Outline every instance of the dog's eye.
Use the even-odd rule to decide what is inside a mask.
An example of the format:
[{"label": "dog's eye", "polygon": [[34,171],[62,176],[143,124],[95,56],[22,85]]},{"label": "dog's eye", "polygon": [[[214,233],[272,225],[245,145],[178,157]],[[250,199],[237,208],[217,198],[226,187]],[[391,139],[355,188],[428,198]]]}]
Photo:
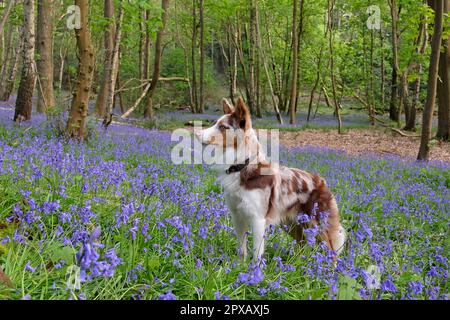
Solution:
[{"label": "dog's eye", "polygon": [[219,125],[219,130],[227,130],[228,128],[228,127],[223,125]]}]

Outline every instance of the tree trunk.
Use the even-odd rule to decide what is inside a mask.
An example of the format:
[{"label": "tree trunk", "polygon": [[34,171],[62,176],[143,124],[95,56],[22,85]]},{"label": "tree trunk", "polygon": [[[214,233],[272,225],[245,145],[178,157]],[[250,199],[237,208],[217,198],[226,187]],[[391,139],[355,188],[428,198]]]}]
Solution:
[{"label": "tree trunk", "polygon": [[197,4],[197,0],[193,0],[192,3],[192,16],[193,20],[192,31],[192,43],[191,52],[192,74],[192,96],[194,104],[192,107],[192,110],[195,114],[198,110],[198,102],[197,85],[196,62],[196,57],[197,35],[197,23],[196,18],[197,12],[196,8]]},{"label": "tree trunk", "polygon": [[[142,20],[140,24],[141,33],[140,36],[140,47],[139,56],[140,78],[142,83],[149,80],[149,66],[150,44],[150,35],[147,29],[147,22],[149,15],[149,11],[145,10],[147,11],[143,11],[141,18]],[[144,87],[141,88],[144,90]]]},{"label": "tree trunk", "polygon": [[380,87],[380,95],[381,95],[380,99],[381,105],[381,109],[384,113],[385,107],[385,66],[384,49],[384,45],[383,28],[380,27],[379,33],[380,47],[381,60],[380,69],[381,80]]},{"label": "tree trunk", "polygon": [[391,31],[392,53],[392,71],[391,88],[390,111],[390,119],[394,121],[399,121],[399,114],[397,105],[398,77],[400,74],[399,68],[398,49],[398,35],[397,28],[398,16],[397,5],[395,0],[389,0],[389,3],[391,15]]},{"label": "tree trunk", "polygon": [[281,94],[280,105],[283,112],[288,112],[288,105],[289,85],[289,81],[291,73],[291,65],[292,53],[291,55],[293,43],[291,40],[289,45],[289,35],[291,34],[289,25],[287,20],[286,28],[285,41],[285,47],[282,66],[282,79]]},{"label": "tree trunk", "polygon": [[373,28],[370,31],[370,100],[368,101],[369,105],[369,115],[372,127],[373,126],[375,125],[375,102],[374,71],[374,37],[375,37]]},{"label": "tree trunk", "polygon": [[261,109],[259,104],[258,91],[259,66],[259,62],[257,50],[257,37],[256,24],[257,4],[257,0],[250,0],[250,13],[249,46],[249,88],[251,100],[249,100],[249,104],[251,108],[255,111],[258,118],[262,117]]},{"label": "tree trunk", "polygon": [[[125,105],[122,92],[120,92],[118,93],[119,97],[119,102],[121,113],[122,114],[124,114],[126,112]],[[117,83],[116,87],[120,88],[121,84],[120,79],[120,69],[117,76]]]},{"label": "tree trunk", "polygon": [[[333,99],[335,110],[335,114],[337,118],[338,122],[338,133],[341,134],[342,132],[342,122],[339,108],[340,106],[337,100],[337,96],[336,79],[334,64],[334,57],[333,34],[333,13],[335,2],[335,0],[328,0],[328,21],[329,39],[330,61],[330,65],[331,81],[332,87]],[[326,91],[323,92],[326,93]]]},{"label": "tree trunk", "polygon": [[272,83],[271,77],[268,69],[266,55],[262,45],[259,22],[259,13],[257,10],[256,15],[256,21],[255,21],[257,36],[257,47],[260,53],[261,53],[261,57],[263,65],[267,79],[271,95],[274,111],[278,120],[280,124],[283,124],[283,120],[279,110],[278,103],[278,99],[275,93]]},{"label": "tree trunk", "polygon": [[38,80],[38,93],[37,110],[39,113],[43,113],[55,107],[55,101],[53,83],[53,74],[54,70],[53,61],[53,14],[54,0],[43,0],[38,2],[38,14],[36,47],[38,56],[37,62]]},{"label": "tree trunk", "polygon": [[[282,87],[283,83],[282,76],[282,72],[279,67],[278,65],[277,67],[276,61],[273,56],[270,56],[271,64],[271,68],[274,75],[274,92],[278,100],[278,106],[280,107],[282,104]],[[268,44],[269,52],[273,52],[273,48],[271,35],[270,30],[270,25],[267,18],[267,13],[265,16],[265,22],[264,24],[266,28],[267,40]]]},{"label": "tree trunk", "polygon": [[199,87],[199,111],[200,113],[204,113],[204,84],[205,56],[204,39],[205,35],[204,26],[204,0],[200,0],[199,3],[200,35],[200,64]]},{"label": "tree trunk", "polygon": [[295,112],[296,108],[295,104],[297,95],[297,87],[298,65],[298,48],[299,44],[298,41],[297,18],[298,4],[298,0],[293,0],[293,11],[292,34],[293,39],[292,42],[292,70],[291,87],[289,105],[289,119],[290,117],[289,124],[296,124],[296,114]]},{"label": "tree trunk", "polygon": [[0,90],[5,84],[10,65],[13,60],[14,56],[14,48],[13,44],[16,27],[10,26],[6,37],[6,45],[4,49],[4,56],[2,60],[2,64],[0,74]]},{"label": "tree trunk", "polygon": [[[408,68],[407,73],[414,69],[416,70],[417,77],[413,84],[412,88],[413,94],[413,98],[411,104],[409,102],[405,104],[406,123],[404,130],[416,131],[416,122],[417,106],[419,101],[422,70],[422,63],[419,61],[414,61]],[[425,51],[427,46],[428,40],[427,24],[424,22],[422,22],[419,29],[419,34],[416,43],[415,56],[422,56]],[[404,81],[408,87],[407,80]],[[408,97],[404,97],[403,99],[408,99]],[[406,113],[406,109],[408,112]]]},{"label": "tree trunk", "polygon": [[432,129],[432,122],[436,96],[438,72],[438,69],[440,57],[440,50],[443,28],[443,16],[444,0],[434,0],[435,17],[434,20],[434,31],[431,43],[431,51],[428,81],[427,96],[427,100],[424,108],[421,141],[417,160],[428,160],[430,151],[429,140],[431,139]]},{"label": "tree trunk", "polygon": [[17,95],[15,110],[14,121],[19,122],[25,121],[31,119],[32,105],[32,99],[34,91],[36,79],[36,74],[34,66],[35,62],[34,60],[35,48],[35,6],[33,0],[24,0],[24,15],[23,36],[24,40],[23,51],[23,62],[21,79]]},{"label": "tree trunk", "polygon": [[316,77],[312,90],[311,89],[309,104],[308,109],[307,122],[309,122],[312,109],[312,106],[315,94],[320,81],[321,67],[322,58],[323,54],[323,45],[321,45],[316,68]]},{"label": "tree trunk", "polygon": [[[400,76],[400,102],[398,110],[398,117],[400,120],[402,109],[403,109],[405,113],[405,121],[406,123],[410,123],[411,107],[409,101],[409,86],[407,78],[408,76],[408,70],[404,70]],[[403,130],[410,130],[406,125]]]},{"label": "tree trunk", "polygon": [[122,31],[122,25],[124,14],[123,3],[121,0],[119,3],[119,9],[118,20],[115,27],[115,33],[114,46],[112,56],[110,78],[107,87],[108,88],[106,104],[106,109],[104,115],[103,125],[105,129],[107,128],[112,121],[112,118],[114,106],[115,89],[117,82],[117,78],[119,70],[120,56],[119,54]]},{"label": "tree trunk", "polygon": [[0,47],[1,49],[2,45],[4,26],[5,26],[7,21],[8,21],[9,16],[14,5],[16,0],[9,0],[8,4],[5,9],[0,21]]},{"label": "tree trunk", "polygon": [[8,101],[13,90],[19,63],[19,59],[23,44],[23,37],[19,37],[15,48],[13,48],[12,55],[10,58],[11,61],[5,67],[6,72],[0,87],[0,101]]},{"label": "tree trunk", "polygon": [[59,91],[60,93],[62,92],[63,80],[64,70],[65,62],[65,58],[67,54],[67,49],[63,49],[63,46],[61,46],[59,54],[60,59],[59,74],[59,79],[58,83],[59,87]]},{"label": "tree trunk", "polygon": [[162,41],[167,21],[169,4],[169,0],[162,0],[162,10],[163,10],[161,19],[162,23],[160,28],[157,33],[155,46],[155,50],[153,72],[152,79],[151,81],[147,98],[149,102],[148,105],[148,116],[152,121],[154,118],[154,113],[152,101],[153,95],[157,85],[160,73],[161,60],[162,56]]},{"label": "tree trunk", "polygon": [[92,84],[95,59],[91,40],[91,36],[89,26],[89,20],[88,16],[89,12],[89,0],[75,0],[75,4],[80,8],[80,15],[81,29],[75,29],[79,63],[77,77],[77,84],[74,93],[68,120],[66,136],[83,140],[87,137],[86,120],[88,112],[88,107],[91,88]]},{"label": "tree trunk", "polygon": [[228,58],[228,62],[229,84],[229,96],[234,106],[235,100],[237,84],[236,82],[237,78],[237,51],[232,42],[231,37],[235,38],[237,36],[232,32],[231,23],[230,21],[227,30],[227,36]]},{"label": "tree trunk", "polygon": [[[239,13],[237,13],[236,20],[236,37],[237,38],[233,39],[235,48],[236,48],[238,54],[239,62],[241,66],[242,74],[242,79],[245,87],[245,91],[247,100],[248,102],[251,98],[251,92],[249,86],[248,76],[247,72],[246,63],[243,52],[242,43],[241,29],[240,22]],[[252,108],[249,112],[253,112]],[[249,104],[248,104],[250,109],[251,105]]]},{"label": "tree trunk", "polygon": [[[298,68],[297,75],[297,91],[300,91],[300,73],[301,65],[300,61],[301,47],[301,41],[303,33],[304,23],[304,0],[300,0],[300,18],[298,30],[298,54],[297,58],[298,62],[297,64]],[[297,111],[300,95],[298,92],[296,96],[295,107],[295,112],[298,112]]]},{"label": "tree trunk", "polygon": [[106,116],[107,101],[110,90],[111,83],[112,69],[113,60],[114,42],[115,35],[114,12],[114,0],[104,0],[104,17],[108,20],[108,24],[105,30],[104,37],[104,65],[102,79],[96,101],[95,110],[97,116],[102,117]]},{"label": "tree trunk", "polygon": [[[447,38],[442,40],[442,44],[444,49],[440,54],[439,71],[439,76],[440,80],[438,84],[437,90],[438,102],[438,121],[437,138],[447,141],[450,140],[450,36]],[[447,13],[450,11],[450,0],[445,0],[444,7],[444,12]]]}]

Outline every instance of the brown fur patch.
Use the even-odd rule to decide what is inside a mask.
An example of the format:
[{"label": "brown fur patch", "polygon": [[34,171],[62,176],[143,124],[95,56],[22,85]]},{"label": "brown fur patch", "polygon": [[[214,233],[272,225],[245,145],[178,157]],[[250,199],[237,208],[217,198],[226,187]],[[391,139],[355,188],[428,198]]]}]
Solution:
[{"label": "brown fur patch", "polygon": [[258,188],[263,189],[267,187],[273,187],[274,185],[275,177],[272,175],[261,175],[261,171],[263,168],[267,168],[271,165],[259,164],[255,165],[251,164],[246,167],[245,169],[240,172],[240,179],[241,185],[250,190]]}]

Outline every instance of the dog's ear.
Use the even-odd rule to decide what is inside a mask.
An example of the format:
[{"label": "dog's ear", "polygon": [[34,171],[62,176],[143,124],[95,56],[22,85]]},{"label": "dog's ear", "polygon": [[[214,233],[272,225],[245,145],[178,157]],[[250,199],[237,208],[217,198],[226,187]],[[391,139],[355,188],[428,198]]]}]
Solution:
[{"label": "dog's ear", "polygon": [[251,121],[250,112],[244,101],[240,96],[237,101],[234,113],[238,121],[239,125],[241,129],[247,130],[251,128]]},{"label": "dog's ear", "polygon": [[234,108],[225,97],[224,99],[223,97],[222,102],[224,114],[232,114],[234,112]]}]

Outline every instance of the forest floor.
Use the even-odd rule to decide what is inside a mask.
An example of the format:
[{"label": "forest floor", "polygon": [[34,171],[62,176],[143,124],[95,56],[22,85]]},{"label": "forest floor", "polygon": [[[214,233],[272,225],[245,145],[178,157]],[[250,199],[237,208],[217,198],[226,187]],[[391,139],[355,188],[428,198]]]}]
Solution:
[{"label": "forest floor", "polygon": [[[381,155],[393,155],[405,158],[416,158],[420,143],[420,138],[415,136],[413,137],[406,137],[390,131],[382,129],[349,129],[342,134],[338,134],[337,130],[315,130],[309,129],[295,132],[280,131],[280,142],[287,147],[302,146],[312,145],[313,146],[325,147],[336,150],[343,150],[348,154],[357,156],[362,154],[373,153]],[[450,143],[438,142],[431,148],[430,160],[434,160],[450,162]]]}]

